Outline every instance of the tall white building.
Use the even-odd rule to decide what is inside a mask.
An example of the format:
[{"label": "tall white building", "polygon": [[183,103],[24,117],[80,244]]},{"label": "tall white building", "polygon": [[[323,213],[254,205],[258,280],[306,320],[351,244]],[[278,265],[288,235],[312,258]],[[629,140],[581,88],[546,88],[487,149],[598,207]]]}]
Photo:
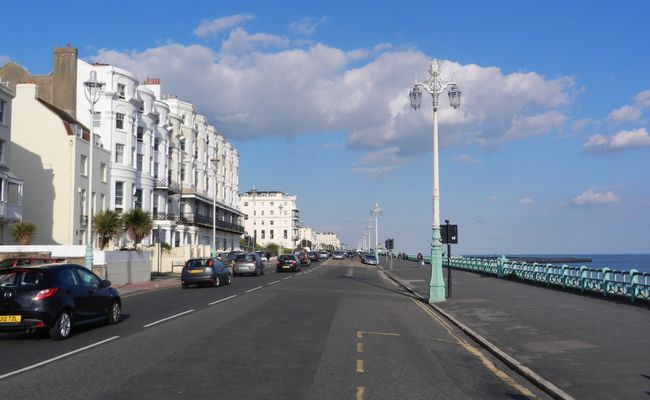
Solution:
[{"label": "tall white building", "polygon": [[295,248],[299,237],[299,211],[297,207],[297,196],[289,195],[279,191],[260,191],[253,188],[249,191],[240,195],[240,210],[246,215],[244,223],[246,234],[256,239],[256,243],[261,246],[266,246],[270,244],[276,244],[284,248]]},{"label": "tall white building", "polygon": [[341,249],[341,241],[336,233],[328,232],[313,232],[313,238],[314,246],[318,249],[336,250]]},{"label": "tall white building", "polygon": [[[151,213],[154,221],[153,233],[143,240],[144,245],[159,241],[175,246],[188,245],[211,245],[214,239],[218,251],[239,248],[239,237],[244,233],[243,215],[238,209],[238,186],[239,160],[238,153],[192,104],[161,93],[160,80],[148,78],[142,85],[131,72],[112,65],[88,63],[78,59],[76,49],[68,47],[54,50],[54,72],[46,75],[33,75],[13,62],[0,67],[0,76],[11,76],[16,81],[34,82],[24,97],[25,103],[19,113],[22,123],[19,134],[23,139],[20,145],[33,162],[26,167],[39,171],[49,171],[50,181],[44,173],[35,174],[34,199],[50,199],[53,204],[33,211],[38,226],[51,227],[52,231],[41,231],[41,243],[82,244],[85,225],[79,223],[88,217],[83,196],[92,196],[93,211],[98,212],[107,209],[123,212],[136,208]],[[85,94],[84,83],[89,79],[91,70],[96,72],[98,82],[104,83],[92,116],[89,111],[92,107]],[[88,166],[88,129],[91,125],[94,131],[95,147],[93,166]],[[74,224],[62,228],[75,234],[53,236],[60,224],[54,222],[67,217],[74,219]],[[87,194],[86,169],[93,167],[93,194]],[[69,154],[61,149],[65,139],[74,150]],[[66,175],[70,177],[62,183],[53,186],[54,178],[61,179]],[[33,110],[44,116],[41,120],[29,115]],[[60,134],[63,128],[74,134]],[[123,236],[121,246],[128,240]]]}]

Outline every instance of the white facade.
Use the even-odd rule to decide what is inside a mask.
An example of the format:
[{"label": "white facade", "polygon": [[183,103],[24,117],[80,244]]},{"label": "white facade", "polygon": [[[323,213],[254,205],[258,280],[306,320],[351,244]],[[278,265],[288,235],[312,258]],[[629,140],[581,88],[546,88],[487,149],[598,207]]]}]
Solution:
[{"label": "white facade", "polygon": [[256,243],[261,246],[266,246],[270,244],[276,244],[284,248],[294,249],[299,238],[298,231],[299,212],[297,208],[297,197],[277,191],[258,191],[253,187],[250,192],[240,194],[240,209],[246,216],[244,223],[246,234],[256,239]]},{"label": "white facade", "polygon": [[[81,245],[87,242],[87,201],[89,182],[89,130],[69,114],[38,98],[38,86],[34,84],[17,84],[14,102],[12,129],[12,169],[29,183],[24,189],[24,202],[23,207],[26,220],[35,224],[37,228],[34,244],[44,244]],[[109,207],[110,194],[108,166],[110,162],[110,152],[101,146],[100,139],[96,135],[93,156],[93,188],[92,199],[94,212],[101,212]]]},{"label": "white facade", "polygon": [[12,173],[10,166],[11,143],[12,101],[14,94],[10,88],[8,82],[5,82],[0,79],[0,243],[6,243],[10,238],[8,231],[8,225],[22,220],[23,208],[23,181]]},{"label": "white facade", "polygon": [[323,249],[334,250],[341,249],[341,242],[337,234],[329,232],[313,232],[313,239],[314,246],[318,249]]},{"label": "white facade", "polygon": [[[148,79],[140,85],[134,75],[118,67],[101,64],[89,64],[78,59],[77,90],[77,110],[89,110],[90,105],[84,94],[83,82],[88,79],[91,70],[96,71],[98,81],[105,84],[100,99],[95,106],[94,125],[96,134],[101,137],[102,145],[111,151],[110,181],[111,192],[110,207],[118,211],[127,211],[133,208],[139,208],[151,213],[154,221],[153,233],[143,243],[164,242],[176,247],[183,245],[215,245],[215,250],[231,250],[239,247],[239,239],[244,230],[241,221],[242,215],[237,208],[238,178],[239,165],[238,154],[191,104],[161,93],[160,79]],[[80,119],[91,123],[90,113],[81,113]],[[217,171],[213,167],[212,159],[219,160]]]}]

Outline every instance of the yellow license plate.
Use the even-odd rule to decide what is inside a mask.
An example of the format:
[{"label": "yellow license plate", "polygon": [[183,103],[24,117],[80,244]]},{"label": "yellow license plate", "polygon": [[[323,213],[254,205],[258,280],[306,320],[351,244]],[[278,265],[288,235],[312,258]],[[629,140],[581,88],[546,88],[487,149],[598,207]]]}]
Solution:
[{"label": "yellow license plate", "polygon": [[292,267],[290,266],[285,265],[284,264],[283,269],[289,269]]},{"label": "yellow license plate", "polygon": [[202,273],[205,271],[202,269],[199,269],[195,270],[190,270],[190,273]]},{"label": "yellow license plate", "polygon": [[19,315],[6,315],[4,316],[0,316],[0,323],[17,323],[21,322],[21,316]]}]

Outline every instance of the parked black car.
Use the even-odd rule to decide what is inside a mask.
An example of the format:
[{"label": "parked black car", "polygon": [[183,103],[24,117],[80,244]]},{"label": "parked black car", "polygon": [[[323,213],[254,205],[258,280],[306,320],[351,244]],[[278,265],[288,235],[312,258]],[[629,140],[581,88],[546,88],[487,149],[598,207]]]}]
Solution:
[{"label": "parked black car", "polygon": [[318,262],[319,260],[319,256],[317,252],[313,251],[312,251],[308,253],[309,258],[311,261],[315,261]]},{"label": "parked black car", "polygon": [[282,255],[278,256],[277,261],[276,268],[276,272],[289,271],[300,271],[301,267],[301,264],[296,255],[292,254]]},{"label": "parked black car", "polygon": [[87,269],[77,264],[46,264],[48,265],[29,266],[0,269],[0,332],[15,331],[33,332],[37,330],[48,330],[51,338],[57,340],[65,339],[70,336],[72,327],[98,321],[105,321],[109,324],[118,323],[121,315],[121,299],[118,291],[110,286],[112,282],[103,280]]},{"label": "parked black car", "polygon": [[198,286],[202,285],[219,286],[231,283],[233,272],[232,268],[216,258],[197,258],[186,261],[181,273],[181,284],[184,289],[194,284]]}]

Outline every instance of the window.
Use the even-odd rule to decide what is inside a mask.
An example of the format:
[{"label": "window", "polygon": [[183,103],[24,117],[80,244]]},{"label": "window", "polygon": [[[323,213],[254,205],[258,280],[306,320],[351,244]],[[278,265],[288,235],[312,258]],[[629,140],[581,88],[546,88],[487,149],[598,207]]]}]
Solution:
[{"label": "window", "polygon": [[103,212],[106,210],[106,201],[105,196],[104,194],[100,194],[101,207],[100,211]]},{"label": "window", "polygon": [[244,206],[247,207],[248,207],[248,202],[246,202],[248,201],[244,202]]},{"label": "window", "polygon": [[180,168],[181,176],[181,184],[185,179],[185,174],[186,172],[185,167],[186,167],[185,165],[181,165],[181,170]]},{"label": "window", "polygon": [[136,159],[136,150],[135,146],[133,146],[131,152],[131,158],[132,166],[135,167],[137,166]]},{"label": "window", "polygon": [[265,239],[265,230],[261,230],[261,239]]},{"label": "window", "polygon": [[274,220],[271,220],[270,223],[270,225],[274,225]]},{"label": "window", "polygon": [[100,176],[101,182],[106,183],[107,177],[107,165],[104,163],[100,163]]},{"label": "window", "polygon": [[98,278],[95,275],[88,271],[84,270],[81,268],[76,268],[76,270],[80,278],[82,285],[87,286],[99,286],[100,282]]},{"label": "window", "polygon": [[0,163],[4,163],[4,152],[5,142],[4,140],[0,140]]},{"label": "window", "polygon": [[159,150],[159,138],[155,138],[154,141],[154,150],[157,151]]},{"label": "window", "polygon": [[285,230],[284,229],[283,234],[284,239],[287,239],[288,237],[288,232],[289,231]]},{"label": "window", "polygon": [[5,115],[7,104],[7,102],[3,100],[0,100],[0,123],[4,124],[5,122]]},{"label": "window", "polygon": [[138,142],[142,142],[143,141],[144,131],[144,127],[137,126],[137,140]]},{"label": "window", "polygon": [[93,127],[97,128],[101,127],[101,112],[94,112],[93,115]]},{"label": "window", "polygon": [[124,84],[119,84],[118,82],[117,87],[117,94],[118,98],[123,99],[125,99],[126,85]]},{"label": "window", "polygon": [[158,177],[159,164],[158,162],[154,162],[153,167],[153,175],[156,180]]},{"label": "window", "polygon": [[269,232],[270,236],[270,239],[274,239],[274,230],[270,230]]},{"label": "window", "polygon": [[137,166],[136,164],[137,171],[142,171],[143,165],[143,155],[141,154],[137,154]]},{"label": "window", "polygon": [[137,209],[142,209],[143,190],[141,189],[137,189],[135,190],[134,199],[134,208]]},{"label": "window", "polygon": [[272,210],[270,210],[270,216],[273,216],[274,215],[274,211]]},{"label": "window", "polygon": [[80,158],[80,165],[81,175],[84,176],[88,176],[88,160],[86,155],[81,155]]},{"label": "window", "polygon": [[118,207],[122,208],[123,206],[123,198],[124,182],[119,181],[115,181],[115,202],[116,212]]},{"label": "window", "polygon": [[118,143],[116,144],[115,161],[117,163],[123,163],[124,159],[124,144],[120,144]]},{"label": "window", "polygon": [[125,114],[121,113],[116,113],[116,129],[124,130],[124,122]]}]

